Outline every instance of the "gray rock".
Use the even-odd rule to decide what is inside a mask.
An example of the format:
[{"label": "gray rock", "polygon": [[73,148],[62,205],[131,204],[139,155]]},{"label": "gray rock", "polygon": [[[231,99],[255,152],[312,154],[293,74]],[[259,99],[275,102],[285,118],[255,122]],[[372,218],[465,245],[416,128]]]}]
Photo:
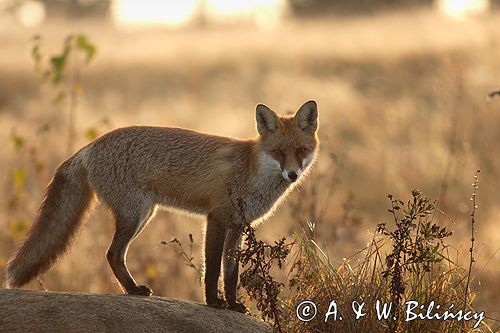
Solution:
[{"label": "gray rock", "polygon": [[260,320],[253,317],[232,311],[215,309],[198,303],[152,296],[151,297],[108,294],[68,293],[0,289],[0,332],[163,332],[215,332],[219,333],[228,332],[272,332],[271,328]]}]

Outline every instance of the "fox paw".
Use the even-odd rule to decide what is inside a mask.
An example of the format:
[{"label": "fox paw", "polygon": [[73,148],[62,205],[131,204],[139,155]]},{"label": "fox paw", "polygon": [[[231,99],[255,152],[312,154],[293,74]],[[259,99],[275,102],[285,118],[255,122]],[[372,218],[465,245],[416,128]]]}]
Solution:
[{"label": "fox paw", "polygon": [[220,298],[217,298],[214,300],[207,301],[207,305],[214,308],[222,309],[226,309],[228,306],[227,302],[224,300]]},{"label": "fox paw", "polygon": [[128,291],[128,294],[135,295],[146,296],[150,296],[154,293],[153,292],[149,287],[142,285],[138,286],[137,286],[132,290]]},{"label": "fox paw", "polygon": [[234,311],[242,313],[250,313],[249,309],[242,303],[238,302],[233,302],[235,303],[229,303],[228,309]]}]

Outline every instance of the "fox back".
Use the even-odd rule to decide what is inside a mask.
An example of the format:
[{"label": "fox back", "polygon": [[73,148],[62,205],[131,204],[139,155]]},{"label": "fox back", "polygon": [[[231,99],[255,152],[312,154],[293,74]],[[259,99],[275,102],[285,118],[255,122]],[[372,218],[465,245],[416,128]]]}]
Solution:
[{"label": "fox back", "polygon": [[[248,208],[248,223],[262,216],[271,209],[283,194],[295,186],[300,175],[308,170],[308,167],[315,158],[318,147],[316,125],[299,113],[296,117],[280,117],[263,105],[258,105],[257,110],[257,121],[260,138],[244,140],[205,134],[180,128],[151,127],[132,127],[122,128],[108,133],[86,147],[80,152],[83,164],[88,173],[88,179],[98,196],[110,206],[120,208],[124,197],[131,198],[130,191],[136,191],[137,196],[160,205],[185,210],[192,213],[207,214],[216,206],[233,204],[237,198]],[[126,206],[135,206],[138,202],[128,202]],[[310,115],[314,120],[318,116]]]}]

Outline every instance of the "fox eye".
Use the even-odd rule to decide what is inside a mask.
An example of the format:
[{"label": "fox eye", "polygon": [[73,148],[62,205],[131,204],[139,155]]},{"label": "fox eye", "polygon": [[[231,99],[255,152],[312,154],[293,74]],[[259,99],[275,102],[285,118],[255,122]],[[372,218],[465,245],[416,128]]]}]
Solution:
[{"label": "fox eye", "polygon": [[277,149],[273,150],[271,150],[271,153],[275,155],[280,156],[283,154],[281,150]]},{"label": "fox eye", "polygon": [[306,148],[300,147],[301,148],[297,148],[297,152],[298,154],[302,154],[306,152]]}]

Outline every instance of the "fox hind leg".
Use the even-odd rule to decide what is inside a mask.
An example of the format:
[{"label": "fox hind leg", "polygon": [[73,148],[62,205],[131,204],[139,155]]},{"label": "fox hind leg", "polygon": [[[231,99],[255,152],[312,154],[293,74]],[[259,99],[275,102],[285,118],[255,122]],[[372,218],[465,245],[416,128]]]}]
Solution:
[{"label": "fox hind leg", "polygon": [[126,266],[126,257],[129,245],[139,234],[153,217],[155,210],[154,205],[142,205],[142,210],[135,212],[129,212],[126,214],[114,212],[116,225],[114,237],[107,253],[107,258],[114,274],[121,286],[128,294],[148,296],[152,294],[152,290],[146,286],[138,285],[134,279]]}]

